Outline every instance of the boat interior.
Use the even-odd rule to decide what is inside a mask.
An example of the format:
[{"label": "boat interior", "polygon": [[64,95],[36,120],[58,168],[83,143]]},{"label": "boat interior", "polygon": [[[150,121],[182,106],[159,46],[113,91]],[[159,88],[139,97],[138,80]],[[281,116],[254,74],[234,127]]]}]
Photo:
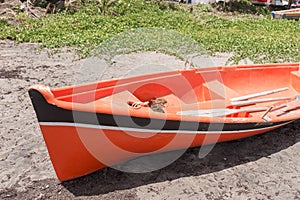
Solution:
[{"label": "boat interior", "polygon": [[[82,85],[50,89],[57,106],[67,108],[76,106],[80,110],[88,110],[90,106],[95,112],[118,113],[128,113],[140,116],[151,113],[155,115],[181,115],[191,117],[204,117],[251,118],[263,118],[268,114],[276,115],[276,118],[284,116],[289,116],[299,112],[300,114],[300,101],[298,97],[300,90],[300,80],[299,63],[292,63],[288,64],[276,64],[254,65],[235,66],[217,67],[172,71],[118,79],[114,79],[100,82]],[[158,107],[157,111],[152,107]]]}]

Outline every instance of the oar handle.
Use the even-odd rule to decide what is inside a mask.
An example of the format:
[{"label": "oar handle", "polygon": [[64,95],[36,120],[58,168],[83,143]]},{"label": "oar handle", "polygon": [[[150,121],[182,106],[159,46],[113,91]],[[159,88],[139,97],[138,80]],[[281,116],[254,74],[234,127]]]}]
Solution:
[{"label": "oar handle", "polygon": [[265,91],[257,93],[247,95],[234,98],[229,99],[232,101],[240,101],[247,100],[253,98],[264,96],[280,92],[288,90],[288,87],[283,87],[285,88],[280,88],[272,90]]}]

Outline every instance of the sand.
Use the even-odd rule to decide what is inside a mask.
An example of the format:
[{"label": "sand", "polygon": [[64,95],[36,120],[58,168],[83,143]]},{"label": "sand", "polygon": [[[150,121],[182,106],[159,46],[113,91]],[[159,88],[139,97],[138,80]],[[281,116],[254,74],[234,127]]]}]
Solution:
[{"label": "sand", "polygon": [[[62,49],[60,53],[50,56],[48,49],[36,50],[37,44],[15,44],[10,41],[0,41],[0,108],[1,112],[0,133],[0,199],[64,199],[68,198],[87,199],[300,199],[300,125],[298,121],[277,130],[261,135],[236,141],[219,144],[203,159],[198,158],[199,148],[190,149],[172,164],[164,168],[153,172],[138,174],[121,172],[110,168],[100,170],[90,175],[74,180],[61,183],[57,180],[53,169],[26,89],[33,84],[43,84],[53,87],[70,85],[78,81],[77,73],[83,71],[81,65],[89,61],[82,60],[73,52]],[[113,60],[112,67],[101,78],[108,78],[131,75],[137,73],[144,73],[143,69],[151,70],[162,69],[173,69],[182,67],[184,63],[174,57],[152,52],[116,56]],[[215,64],[224,64],[228,57],[225,53],[213,58]],[[153,69],[145,67],[145,63],[157,67]]]}]

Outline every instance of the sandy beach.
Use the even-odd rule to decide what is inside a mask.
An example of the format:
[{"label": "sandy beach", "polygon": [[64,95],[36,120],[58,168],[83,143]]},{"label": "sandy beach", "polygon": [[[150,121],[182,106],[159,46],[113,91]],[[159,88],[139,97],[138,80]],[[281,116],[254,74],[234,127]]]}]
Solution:
[{"label": "sandy beach", "polygon": [[[36,50],[37,44],[26,43],[16,44],[12,41],[0,40],[0,108],[1,112],[0,129],[0,199],[300,199],[300,124],[299,120],[281,128],[261,135],[236,141],[217,144],[211,152],[203,159],[198,158],[199,148],[188,149],[177,161],[162,169],[153,172],[138,174],[121,172],[111,168],[107,168],[77,179],[61,183],[57,179],[38,125],[36,117],[27,92],[28,87],[34,84],[43,84],[52,87],[71,85],[76,81],[76,73],[82,70],[81,65],[88,61],[80,59],[74,52],[62,49],[59,53],[52,55],[48,49]],[[183,67],[184,62],[172,56],[152,52],[115,56],[111,67],[102,78],[111,78],[134,74],[146,63],[168,70]],[[225,64],[228,57],[220,53],[220,55],[211,59],[218,65]]]}]

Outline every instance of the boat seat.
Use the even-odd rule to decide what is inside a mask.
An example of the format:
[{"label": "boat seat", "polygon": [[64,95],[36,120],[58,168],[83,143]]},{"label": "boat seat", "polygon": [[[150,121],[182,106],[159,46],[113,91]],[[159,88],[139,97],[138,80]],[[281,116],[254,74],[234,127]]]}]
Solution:
[{"label": "boat seat", "polygon": [[300,75],[299,71],[292,71],[291,73],[291,77],[290,82],[291,80],[291,85],[293,86],[293,90],[294,89],[298,92],[300,92]]},{"label": "boat seat", "polygon": [[239,95],[237,92],[223,84],[220,81],[216,80],[212,80],[214,81],[207,82],[203,84],[203,96],[205,100],[224,99],[226,99],[239,96]]},{"label": "boat seat", "polygon": [[137,102],[141,101],[130,92],[127,90],[124,91],[116,93],[113,94],[99,99],[89,103],[90,104],[92,105],[93,104],[97,105],[98,104],[100,105],[104,103],[110,103],[118,105],[125,105],[127,106],[129,101],[136,102]]}]

